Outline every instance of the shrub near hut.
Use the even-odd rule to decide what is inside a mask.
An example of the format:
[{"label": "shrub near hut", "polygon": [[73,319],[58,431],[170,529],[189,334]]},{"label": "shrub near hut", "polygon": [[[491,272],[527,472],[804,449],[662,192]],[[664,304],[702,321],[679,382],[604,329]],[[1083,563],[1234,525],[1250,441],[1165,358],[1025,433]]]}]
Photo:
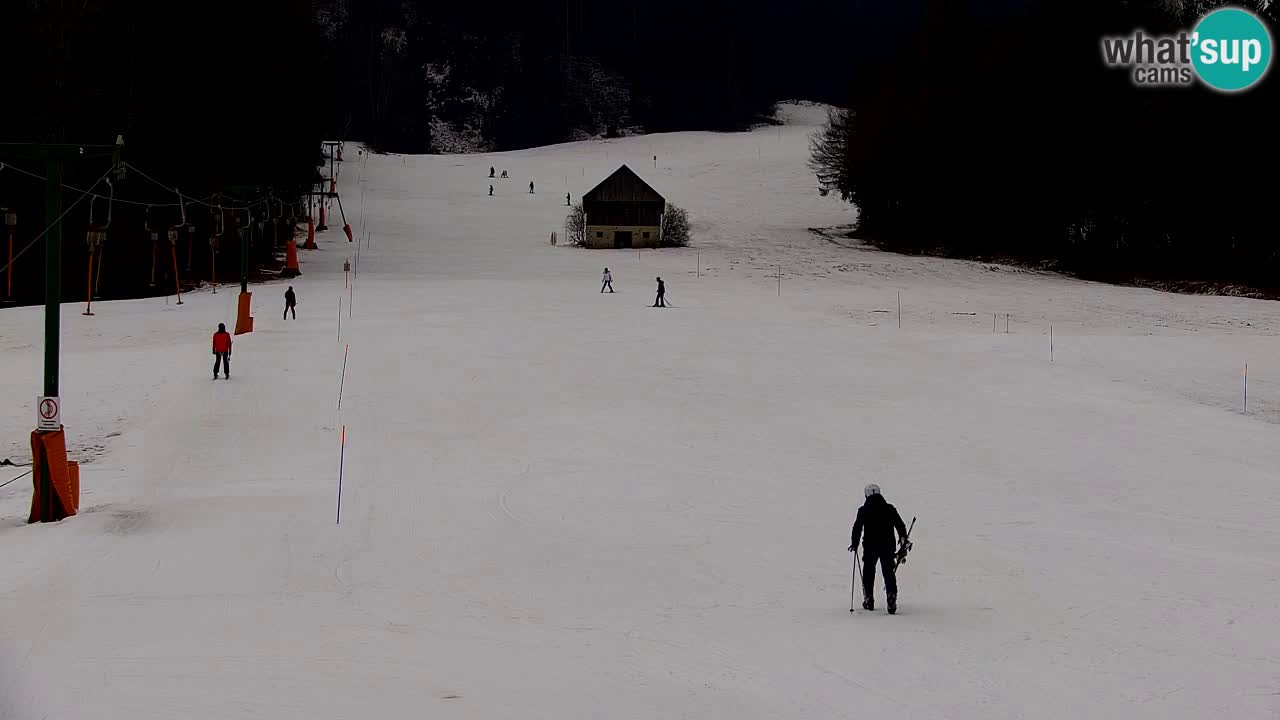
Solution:
[{"label": "shrub near hut", "polygon": [[578,204],[573,206],[566,218],[565,225],[566,241],[571,244],[577,246],[586,246],[586,219],[582,204]]},{"label": "shrub near hut", "polygon": [[660,246],[665,247],[687,247],[691,238],[690,225],[687,212],[674,204],[668,203],[662,218]]}]

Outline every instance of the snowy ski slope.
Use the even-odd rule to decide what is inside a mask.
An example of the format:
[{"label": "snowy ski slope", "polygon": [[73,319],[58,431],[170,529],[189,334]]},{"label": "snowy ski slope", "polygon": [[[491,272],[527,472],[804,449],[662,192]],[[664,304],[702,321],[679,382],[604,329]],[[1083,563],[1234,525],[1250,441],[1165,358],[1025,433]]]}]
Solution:
[{"label": "snowy ski slope", "polygon": [[[355,251],[335,225],[303,259],[297,321],[281,321],[283,283],[254,287],[257,333],[236,339],[232,380],[212,382],[209,336],[217,322],[233,322],[236,287],[192,294],[181,307],[155,299],[100,304],[92,319],[64,306],[63,413],[84,485],[81,516],[53,526],[25,526],[29,480],[0,487],[0,717],[6,720],[229,718],[791,718],[1265,718],[1280,715],[1280,477],[1280,347],[1275,303],[1111,287],[1010,268],[845,248],[807,230],[851,223],[849,207],[819,195],[805,166],[807,138],[822,113],[792,106],[787,126],[734,135],[687,133],[568,145],[490,156],[356,158],[352,144],[338,183],[358,238],[370,233],[353,291],[345,290],[341,262]],[[563,225],[565,192],[577,198],[623,161],[692,215],[696,248],[656,251],[585,251],[546,242]],[[901,573],[900,615],[850,613],[849,527],[865,483],[875,481],[915,526],[916,550]],[[41,309],[0,310],[0,456],[25,462],[41,375]],[[340,430],[347,427],[342,522],[335,526]],[[656,275],[667,280],[672,310],[649,309]],[[336,408],[344,346],[350,347],[341,413]],[[512,174],[487,197],[489,165]],[[603,267],[612,269],[617,295],[598,294]],[[1249,410],[1242,412],[1242,365],[1249,362]]]}]

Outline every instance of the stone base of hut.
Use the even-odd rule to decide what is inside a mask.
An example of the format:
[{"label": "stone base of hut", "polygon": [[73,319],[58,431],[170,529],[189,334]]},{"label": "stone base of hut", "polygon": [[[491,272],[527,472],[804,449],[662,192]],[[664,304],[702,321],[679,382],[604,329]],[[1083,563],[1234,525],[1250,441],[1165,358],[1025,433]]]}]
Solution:
[{"label": "stone base of hut", "polygon": [[586,245],[591,248],[652,248],[659,246],[660,236],[660,228],[656,226],[604,226],[588,225],[586,229]]}]

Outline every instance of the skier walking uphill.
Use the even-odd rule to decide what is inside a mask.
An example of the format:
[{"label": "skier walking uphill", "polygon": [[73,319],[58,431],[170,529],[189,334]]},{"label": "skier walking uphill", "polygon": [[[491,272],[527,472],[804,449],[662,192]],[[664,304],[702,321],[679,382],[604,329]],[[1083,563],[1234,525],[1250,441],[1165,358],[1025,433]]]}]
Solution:
[{"label": "skier walking uphill", "polygon": [[864,490],[866,499],[863,506],[858,509],[851,536],[850,552],[855,552],[861,536],[863,543],[862,587],[864,598],[862,607],[867,610],[874,610],[874,596],[875,564],[879,561],[883,573],[888,613],[892,614],[896,612],[897,585],[895,571],[896,544],[894,538],[895,529],[900,542],[907,537],[908,530],[896,508],[885,500],[878,485],[869,483]]},{"label": "skier walking uphill", "polygon": [[657,284],[657,294],[653,307],[667,307],[665,300],[665,284],[661,278],[657,276],[656,280]]},{"label": "skier walking uphill", "polygon": [[612,286],[612,278],[611,273],[608,268],[605,268],[603,273],[601,293],[604,293],[607,286],[609,293],[614,293],[614,290]]},{"label": "skier walking uphill", "polygon": [[214,378],[216,381],[221,366],[227,379],[229,379],[229,359],[232,347],[232,337],[226,330],[224,323],[219,323],[217,332],[213,335],[212,344],[212,350],[215,357]]},{"label": "skier walking uphill", "polygon": [[534,182],[530,182],[529,190],[529,194],[535,194],[534,191]]},{"label": "skier walking uphill", "polygon": [[293,317],[296,321],[296,296],[293,287],[289,286],[285,294],[285,302],[284,319],[287,319],[290,313],[292,312]]}]

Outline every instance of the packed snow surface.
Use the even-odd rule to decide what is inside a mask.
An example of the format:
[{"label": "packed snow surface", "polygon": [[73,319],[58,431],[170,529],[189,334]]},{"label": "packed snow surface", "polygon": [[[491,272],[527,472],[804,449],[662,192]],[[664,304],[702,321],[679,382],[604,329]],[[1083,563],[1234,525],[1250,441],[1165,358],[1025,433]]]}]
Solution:
[{"label": "packed snow surface", "polygon": [[[84,461],[82,514],[59,524],[26,526],[30,479],[0,489],[0,716],[6,719],[361,718],[1243,718],[1280,716],[1280,346],[1275,303],[1113,287],[994,265],[876,253],[834,229],[854,221],[849,206],[818,193],[806,164],[807,140],[822,112],[794,108],[789,125],[740,134],[682,133],[479,156],[361,157],[349,143],[338,184],[361,254],[350,290],[341,263],[357,253],[336,224],[303,259],[297,320],[281,321],[284,283],[254,286],[256,333],[236,338],[231,381],[211,379],[210,335],[218,321],[233,323],[237,287],[164,299],[63,306],[62,399],[72,458]],[[696,246],[676,251],[588,251],[547,242],[563,229],[566,191],[576,200],[623,161],[692,216]],[[901,614],[850,612],[849,528],[865,483],[876,482],[907,519],[918,515],[914,552],[900,573]],[[0,456],[27,463],[42,366],[42,308],[0,309]],[[665,278],[673,309],[651,309],[655,276]],[[336,523],[341,429],[346,437],[341,523]],[[606,265],[618,293],[597,292]],[[349,348],[341,412],[337,408],[344,349]],[[512,179],[488,180],[491,164]],[[0,483],[23,470],[0,467]]]}]

